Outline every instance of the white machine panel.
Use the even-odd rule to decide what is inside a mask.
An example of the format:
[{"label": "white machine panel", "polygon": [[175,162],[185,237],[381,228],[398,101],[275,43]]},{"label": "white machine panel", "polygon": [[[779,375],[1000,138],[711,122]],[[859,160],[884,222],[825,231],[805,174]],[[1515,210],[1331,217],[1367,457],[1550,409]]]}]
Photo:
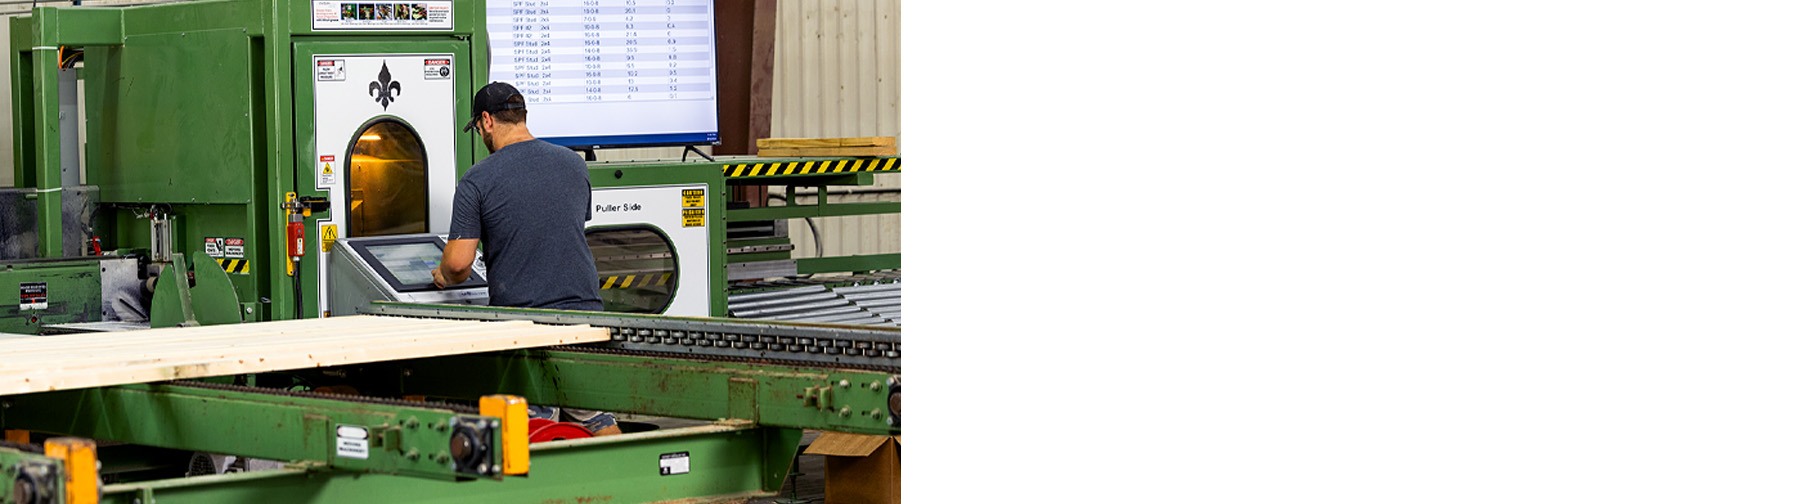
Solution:
[{"label": "white machine panel", "polygon": [[[455,117],[454,55],[448,54],[342,54],[314,56],[312,76],[315,132],[313,183],[318,190],[329,192],[332,220],[321,220],[314,236],[323,236],[330,225],[340,237],[360,236],[357,230],[349,229],[350,199],[345,187],[349,176],[349,151],[365,127],[381,119],[394,119],[408,126],[423,144],[426,162],[428,232],[447,234],[455,185],[455,136],[462,121]],[[322,247],[325,240],[312,240],[312,252],[319,254],[319,285],[328,285],[330,256]],[[330,311],[327,289],[319,289],[319,306]]]},{"label": "white machine panel", "polygon": [[587,222],[587,228],[634,225],[646,225],[655,227],[668,237],[675,250],[677,271],[677,284],[673,298],[663,315],[710,316],[711,250],[705,215],[706,184],[690,185],[645,186],[617,188],[595,188],[592,192],[592,219]]}]

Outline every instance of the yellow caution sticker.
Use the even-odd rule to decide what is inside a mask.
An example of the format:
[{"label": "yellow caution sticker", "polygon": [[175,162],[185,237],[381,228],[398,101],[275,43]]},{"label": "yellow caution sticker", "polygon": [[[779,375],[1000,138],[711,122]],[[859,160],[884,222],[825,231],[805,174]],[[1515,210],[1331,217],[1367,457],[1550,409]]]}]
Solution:
[{"label": "yellow caution sticker", "polygon": [[890,158],[824,160],[822,161],[794,161],[782,163],[727,164],[722,166],[724,176],[729,178],[786,175],[809,175],[866,172],[897,172],[901,169],[900,157]]},{"label": "yellow caution sticker", "polygon": [[683,208],[703,208],[705,205],[705,193],[704,189],[687,189],[682,191],[682,204]]},{"label": "yellow caution sticker", "polygon": [[338,238],[338,225],[334,224],[320,224],[320,243],[322,252],[331,252],[335,243]]},{"label": "yellow caution sticker", "polygon": [[706,217],[704,208],[682,209],[683,227],[704,227]]},{"label": "yellow caution sticker", "polygon": [[226,273],[237,274],[249,274],[250,261],[247,259],[236,259],[216,258],[215,260]]}]

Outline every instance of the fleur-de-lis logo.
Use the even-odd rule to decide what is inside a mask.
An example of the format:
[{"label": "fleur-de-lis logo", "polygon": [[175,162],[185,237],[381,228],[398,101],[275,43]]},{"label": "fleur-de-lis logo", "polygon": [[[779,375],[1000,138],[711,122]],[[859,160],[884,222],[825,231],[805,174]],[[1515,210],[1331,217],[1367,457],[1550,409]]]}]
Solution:
[{"label": "fleur-de-lis logo", "polygon": [[391,75],[387,66],[384,61],[381,71],[378,75],[378,81],[371,81],[369,89],[370,95],[375,97],[374,100],[381,104],[385,110],[391,102],[395,101],[396,97],[400,94],[401,88],[400,83],[391,81]]}]

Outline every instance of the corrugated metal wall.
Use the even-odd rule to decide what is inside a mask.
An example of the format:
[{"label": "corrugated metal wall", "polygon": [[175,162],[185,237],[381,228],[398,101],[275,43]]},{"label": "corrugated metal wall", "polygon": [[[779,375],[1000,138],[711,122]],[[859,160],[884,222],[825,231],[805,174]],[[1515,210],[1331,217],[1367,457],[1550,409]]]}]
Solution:
[{"label": "corrugated metal wall", "polygon": [[[771,136],[780,137],[825,138],[879,136],[900,137],[900,0],[779,0],[777,10]],[[825,256],[900,253],[901,217],[896,215],[814,219]],[[878,175],[877,193],[834,198],[830,201],[899,201],[900,174]],[[792,220],[788,229],[796,245],[796,258],[819,256],[811,231],[803,220]],[[815,202],[812,198],[798,198],[803,205]],[[783,188],[771,188],[771,194],[780,194]]]},{"label": "corrugated metal wall", "polygon": [[[780,0],[777,9],[771,135],[777,137],[825,137],[900,136],[900,0]],[[825,256],[889,253],[900,252],[901,221],[899,216],[863,216],[814,219]],[[600,161],[680,159],[680,148],[647,148],[600,151]],[[900,174],[877,175],[879,193],[845,196],[840,201],[899,201]],[[796,244],[796,257],[819,256],[812,233],[804,220],[793,220],[788,227]],[[0,186],[12,186],[11,141],[0,144]],[[0,118],[10,117],[9,79],[0,79]],[[87,4],[153,3],[145,0],[89,0]],[[11,120],[0,121],[0,136],[10,138]],[[6,60],[0,57],[0,73],[10,73]],[[801,197],[800,203],[813,203],[812,197]],[[783,188],[772,188],[771,194],[781,194]],[[5,25],[0,24],[0,37],[5,37]]]}]

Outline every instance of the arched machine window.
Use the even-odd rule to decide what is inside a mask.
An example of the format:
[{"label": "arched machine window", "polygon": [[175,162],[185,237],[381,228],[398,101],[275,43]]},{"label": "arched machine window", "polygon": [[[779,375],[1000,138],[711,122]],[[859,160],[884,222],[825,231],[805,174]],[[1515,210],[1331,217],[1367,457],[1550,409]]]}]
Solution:
[{"label": "arched machine window", "polygon": [[663,313],[674,298],[679,277],[676,252],[670,239],[655,227],[642,225],[589,228],[586,232],[587,243],[593,256],[601,287],[600,295],[608,312],[645,313]]},{"label": "arched machine window", "polygon": [[427,232],[428,194],[425,146],[411,127],[394,118],[379,118],[367,124],[358,131],[346,156],[350,166],[347,183],[349,216],[348,236],[355,237],[419,233]]}]

